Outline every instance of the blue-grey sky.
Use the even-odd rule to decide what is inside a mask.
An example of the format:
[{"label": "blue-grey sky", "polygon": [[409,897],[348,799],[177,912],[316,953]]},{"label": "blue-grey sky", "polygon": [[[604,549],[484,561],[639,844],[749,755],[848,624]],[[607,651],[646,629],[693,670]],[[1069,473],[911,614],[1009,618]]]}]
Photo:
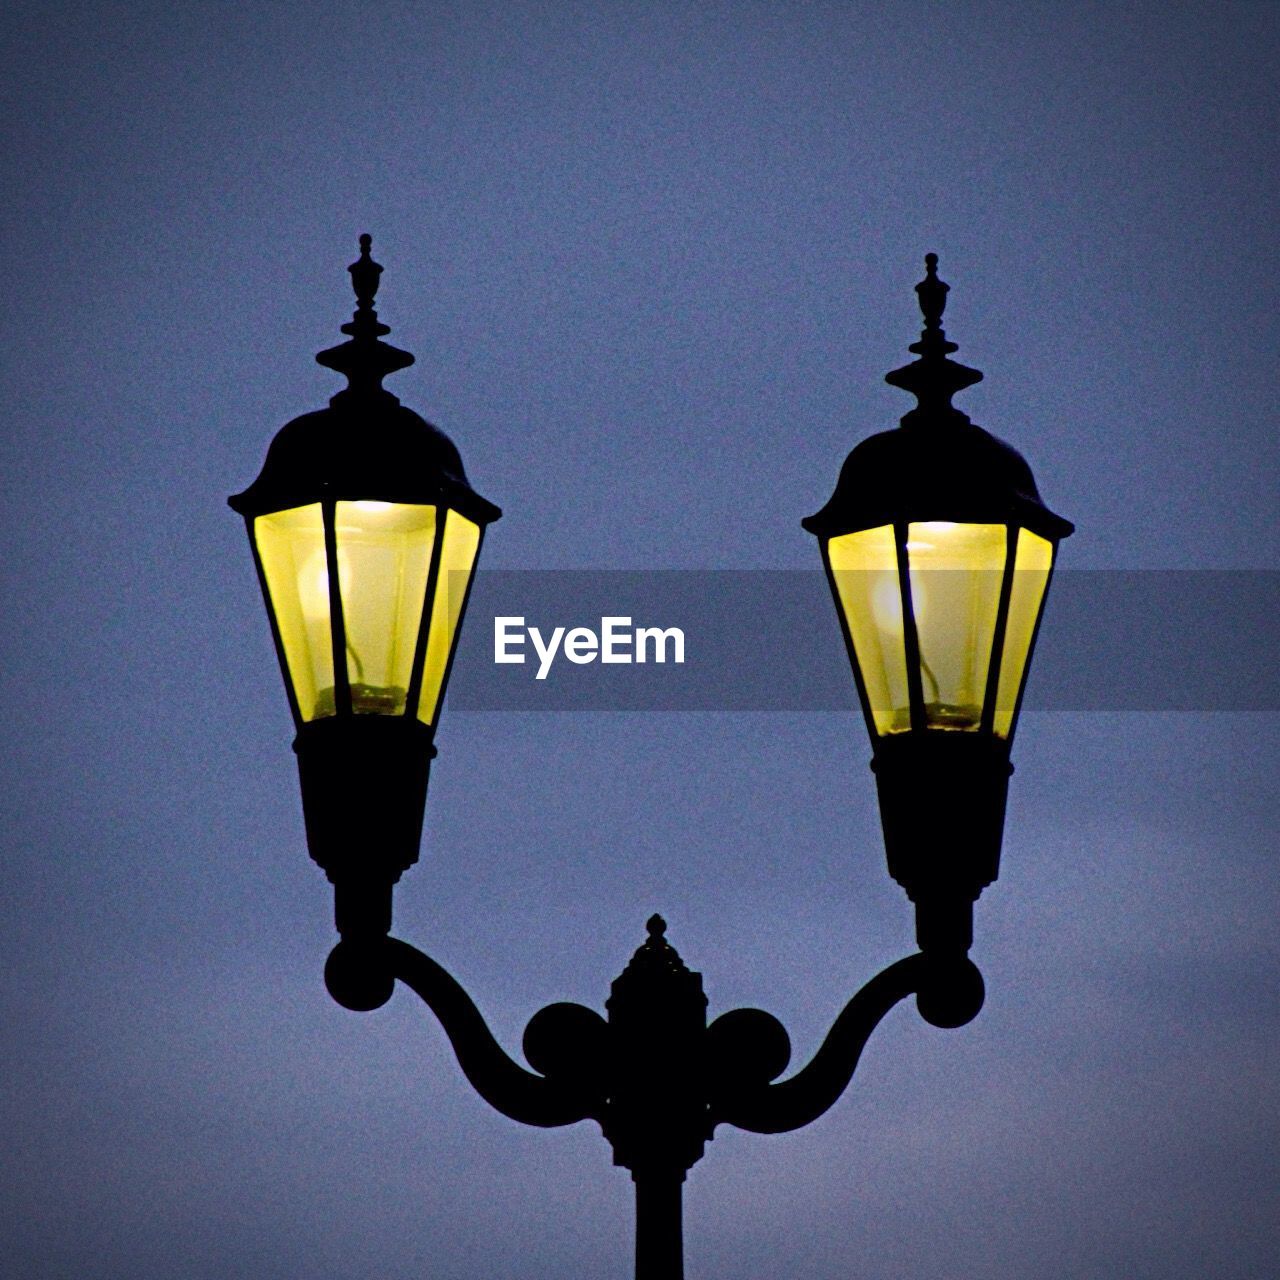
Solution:
[{"label": "blue-grey sky", "polygon": [[[407,992],[371,1016],[341,1011],[322,990],[331,896],[305,851],[286,706],[240,524],[223,503],[254,476],[273,431],[340,385],[312,360],[351,312],[345,267],[366,229],[385,268],[378,309],[419,362],[390,385],[457,440],[477,489],[504,507],[484,562],[501,568],[804,568],[816,553],[797,521],[825,501],[846,451],[910,406],[883,381],[919,328],[911,290],[931,249],[952,287],[946,327],[987,380],[961,397],[967,412],[1030,456],[1048,503],[1079,523],[1063,563],[1097,569],[1276,569],[1275,134],[1279,19],[1272,3],[319,3],[16,4],[5,17],[4,579],[5,787],[0,909],[4,1271],[22,1280],[623,1278],[630,1273],[631,1186],[593,1126],[533,1132],[489,1112],[460,1077],[438,1028]],[[1277,735],[1273,714],[1042,712],[1020,728],[1002,876],[979,902],[975,954],[988,977],[988,1006],[969,1028],[942,1033],[902,1007],[885,1020],[845,1100],[811,1129],[774,1139],[721,1131],[686,1187],[689,1278],[1244,1278],[1266,1274],[1277,1253]],[[421,862],[398,891],[397,928],[460,976],[512,1051],[533,1011],[557,998],[599,1006],[655,909],[719,1010],[756,1003],[782,1017],[803,1060],[851,990],[911,946],[911,910],[885,872],[863,726],[841,714],[457,714],[445,708]]]}]

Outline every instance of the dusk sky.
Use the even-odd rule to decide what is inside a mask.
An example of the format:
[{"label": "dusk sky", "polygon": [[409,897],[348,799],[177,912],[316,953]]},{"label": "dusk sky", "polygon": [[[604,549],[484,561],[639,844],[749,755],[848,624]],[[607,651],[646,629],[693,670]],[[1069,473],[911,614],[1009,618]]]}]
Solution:
[{"label": "dusk sky", "polygon": [[[882,375],[909,360],[924,253],[938,252],[958,359],[986,374],[956,404],[1029,457],[1048,505],[1076,522],[1065,570],[1215,571],[1220,586],[1277,563],[1277,6],[1272,3],[392,3],[130,3],[11,5],[4,20],[6,199],[3,666],[6,733],[0,873],[1,1274],[19,1280],[626,1280],[632,1264],[632,1186],[593,1124],[532,1131],[491,1112],[465,1082],[435,1021],[408,990],[371,1015],[344,1011],[323,990],[333,895],[305,848],[288,710],[241,522],[224,503],[255,476],[274,431],[342,386],[314,361],[353,308],[346,269],[365,230],[384,269],[377,310],[418,362],[387,386],[457,442],[475,488],[505,510],[483,547],[487,569],[815,569],[818,550],[798,522],[826,502],[846,452],[912,406]],[[1280,817],[1274,672],[1259,672],[1259,705],[1209,679],[1195,708],[1037,705],[1019,727],[1001,876],[977,904],[975,951],[989,994],[977,1021],[954,1032],[928,1027],[908,1001],[873,1036],[847,1096],[808,1130],[771,1138],[721,1129],[685,1187],[689,1279],[1258,1280],[1280,1256]],[[527,1018],[556,999],[600,1007],[655,910],[708,991],[711,1014],[755,1004],[783,1020],[801,1066],[853,990],[914,946],[911,905],[886,873],[865,728],[851,712],[473,711],[445,704],[420,862],[398,887],[395,930],[454,972],[515,1056]],[[1125,604],[1096,612],[1118,664],[1141,676],[1152,592]],[[778,665],[842,648],[832,612],[778,647]],[[1207,608],[1208,667],[1241,640]],[[490,645],[484,618],[469,618],[461,646]],[[1050,622],[1030,682],[1055,663]]]}]

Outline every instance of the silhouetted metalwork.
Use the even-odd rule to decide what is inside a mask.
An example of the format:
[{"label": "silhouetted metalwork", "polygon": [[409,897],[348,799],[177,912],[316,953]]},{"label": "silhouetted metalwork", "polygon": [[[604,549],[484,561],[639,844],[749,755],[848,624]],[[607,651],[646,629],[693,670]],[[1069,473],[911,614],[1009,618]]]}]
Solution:
[{"label": "silhouetted metalwork", "polygon": [[[938,279],[933,253],[917,292],[925,321],[915,362],[887,376],[920,400],[898,429],[865,440],[848,457],[831,501],[803,524],[819,538],[871,737],[890,872],[916,904],[918,952],[887,967],[850,999],[807,1064],[785,1080],[791,1041],[779,1020],[758,1009],[735,1009],[708,1023],[702,980],[668,943],[662,917],[649,918],[646,939],[611,986],[604,1016],[579,1004],[555,1003],[533,1015],[522,1040],[529,1071],[500,1047],[468,993],[439,963],[390,934],[393,885],[417,857],[438,706],[421,715],[418,703],[448,511],[482,528],[501,513],[471,489],[453,443],[380,387],[383,376],[412,362],[412,356],[387,345],[373,305],[380,273],[365,235],[351,274],[358,304],[344,343],[316,357],[350,379],[326,409],[292,421],[276,436],[259,479],[230,503],[245,516],[293,714],[309,847],[334,884],[338,941],[325,966],[325,981],[335,1001],[363,1012],[385,1005],[398,981],[413,990],[439,1019],[468,1081],[491,1106],[518,1122],[546,1128],[594,1120],[636,1185],[636,1274],[639,1280],[681,1280],[681,1186],[719,1125],[775,1134],[808,1125],[842,1097],[871,1033],[894,1006],[912,994],[922,1017],[936,1027],[960,1027],[978,1015],[984,996],[982,976],[970,959],[973,902],[998,871],[1015,704],[998,724],[993,709],[1020,529],[1054,546],[1072,527],[1042,504],[1026,461],[949,404],[952,395],[982,375],[954,362],[941,322],[948,286]],[[913,610],[909,528],[916,521],[1003,526],[1009,531],[983,708],[924,700],[920,671],[909,677],[909,706],[890,719],[873,707],[832,562],[831,543],[864,530],[891,528],[897,556],[891,584],[901,597],[904,662],[925,668]],[[335,510],[338,504],[431,507],[435,538],[409,688],[355,688],[347,671],[349,651]],[[323,509],[323,581],[319,605],[331,629],[334,689],[316,690],[304,706],[277,613],[305,570],[290,559],[284,583],[267,581],[256,522],[312,504]],[[465,595],[435,651],[450,661]],[[1045,568],[1032,622],[1037,626],[1049,572]]]},{"label": "silhouetted metalwork", "polygon": [[[873,747],[873,762],[890,873],[917,906],[917,937],[921,947],[972,945],[972,903],[997,876],[1011,766],[1010,749],[1057,545],[1075,527],[1043,504],[1027,461],[1015,449],[977,425],[950,403],[953,394],[983,379],[981,373],[949,359],[959,346],[947,338],[941,323],[949,286],[937,277],[937,254],[926,254],[926,278],[915,286],[925,324],[919,340],[908,348],[919,358],[887,374],[886,381],[917,396],[917,404],[895,428],[864,439],[848,454],[830,501],[801,525],[818,537]],[[913,562],[912,530],[943,526],[1000,528],[1002,564],[988,571],[995,600],[981,704],[973,707],[971,721],[925,688],[933,673],[921,650],[918,597],[926,579],[944,577],[954,570],[919,570]],[[887,731],[875,711],[839,589],[831,545],[856,533],[890,528],[898,566],[894,605],[900,614],[910,722]],[[1052,548],[1007,727],[997,732],[996,718],[1006,634],[1018,567],[1019,539],[1024,529]]]},{"label": "silhouetted metalwork", "polygon": [[[447,512],[455,511],[483,530],[502,513],[469,485],[458,449],[443,432],[406,407],[380,384],[385,375],[413,364],[413,356],[380,340],[391,330],[379,321],[373,303],[383,268],[371,259],[371,236],[360,236],[360,258],[348,268],[358,304],[352,320],[341,327],[350,340],[316,355],[317,362],[346,375],[349,385],[335,394],[326,408],[292,419],[273,439],[258,478],[228,503],[245,518],[297,734],[295,743],[310,852],[335,886],[338,927],[345,937],[363,931],[384,934],[390,928],[392,887],[418,856],[436,724],[420,719],[418,701],[436,596],[449,590],[441,564]],[[392,715],[376,703],[377,690],[361,689],[379,713],[365,715],[353,695],[354,684],[343,656],[351,653],[336,522],[339,503],[405,505],[438,511],[417,642],[403,703]],[[324,551],[317,571],[327,597],[332,665],[330,703],[315,713],[300,705],[255,530],[259,518],[318,505],[323,523]]]},{"label": "silhouetted metalwork", "polygon": [[545,1128],[595,1120],[614,1150],[614,1163],[630,1170],[636,1186],[636,1273],[638,1280],[677,1280],[681,1275],[681,1185],[721,1123],[757,1133],[781,1133],[805,1126],[834,1106],[850,1082],[863,1049],[879,1021],[904,998],[915,993],[920,1013],[935,1026],[958,1027],[975,1017],[983,1001],[982,977],[963,953],[914,954],[884,969],[848,1002],[808,1065],[786,1080],[777,1081],[790,1059],[789,1038],[777,1019],[758,1009],[734,1009],[708,1024],[700,974],[689,970],[665,936],[666,924],[657,914],[648,921],[648,937],[613,984],[605,1018],[580,1004],[555,1003],[533,1015],[522,1040],[531,1073],[501,1049],[471,998],[443,966],[397,938],[339,941],[325,967],[326,984],[338,1003],[363,1012],[388,1001],[398,979],[416,993],[437,1017],[469,1082],[493,1108],[521,1123]]}]

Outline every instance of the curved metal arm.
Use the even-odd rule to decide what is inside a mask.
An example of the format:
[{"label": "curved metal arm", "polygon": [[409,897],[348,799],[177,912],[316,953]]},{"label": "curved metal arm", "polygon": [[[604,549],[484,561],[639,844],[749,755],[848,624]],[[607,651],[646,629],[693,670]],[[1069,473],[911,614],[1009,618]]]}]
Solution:
[{"label": "curved metal arm", "polygon": [[[326,969],[345,968],[348,964],[375,965],[388,979],[398,979],[415,992],[434,1013],[450,1041],[462,1071],[470,1083],[490,1105],[515,1121],[539,1127],[556,1127],[599,1116],[600,1104],[589,1084],[581,1080],[553,1081],[522,1068],[499,1045],[473,1001],[459,983],[439,964],[407,942],[387,937],[372,948],[343,954],[349,943],[338,943]],[[330,979],[331,991],[339,984]]]},{"label": "curved metal arm", "polygon": [[780,1083],[760,1085],[739,1093],[732,1091],[712,1101],[711,1124],[726,1123],[757,1133],[780,1133],[803,1127],[824,1113],[839,1099],[854,1074],[862,1049],[882,1018],[902,999],[919,990],[927,958],[919,953],[899,960],[871,979],[844,1007],[812,1060],[794,1076]]}]

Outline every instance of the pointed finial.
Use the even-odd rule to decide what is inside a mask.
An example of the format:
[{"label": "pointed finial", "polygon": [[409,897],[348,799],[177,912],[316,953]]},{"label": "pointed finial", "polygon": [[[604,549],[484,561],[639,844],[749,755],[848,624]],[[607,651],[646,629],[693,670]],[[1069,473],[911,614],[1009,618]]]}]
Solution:
[{"label": "pointed finial", "polygon": [[926,322],[926,329],[939,329],[950,286],[937,277],[938,257],[936,253],[929,253],[925,255],[926,278],[915,286],[921,310]]},{"label": "pointed finial", "polygon": [[391,329],[379,321],[373,305],[383,267],[371,258],[372,237],[366,232],[359,236],[360,257],[348,267],[357,302],[357,306],[351,321],[341,326],[341,332],[350,335],[350,340],[316,355],[318,363],[347,375],[350,384],[339,396],[352,393],[388,395],[381,386],[383,376],[414,363],[413,355],[380,341]]},{"label": "pointed finial", "polygon": [[921,358],[886,375],[886,382],[916,395],[919,404],[901,419],[903,426],[936,425],[948,421],[969,422],[968,417],[949,403],[953,394],[981,380],[982,373],[953,361],[948,356],[959,349],[957,344],[948,340],[941,323],[950,286],[937,276],[938,255],[930,252],[925,257],[926,277],[914,287],[925,324],[919,340],[907,348]]},{"label": "pointed finial", "polygon": [[360,258],[348,267],[357,300],[359,311],[367,311],[372,308],[383,267],[371,259],[372,236],[365,232],[359,236]]}]

